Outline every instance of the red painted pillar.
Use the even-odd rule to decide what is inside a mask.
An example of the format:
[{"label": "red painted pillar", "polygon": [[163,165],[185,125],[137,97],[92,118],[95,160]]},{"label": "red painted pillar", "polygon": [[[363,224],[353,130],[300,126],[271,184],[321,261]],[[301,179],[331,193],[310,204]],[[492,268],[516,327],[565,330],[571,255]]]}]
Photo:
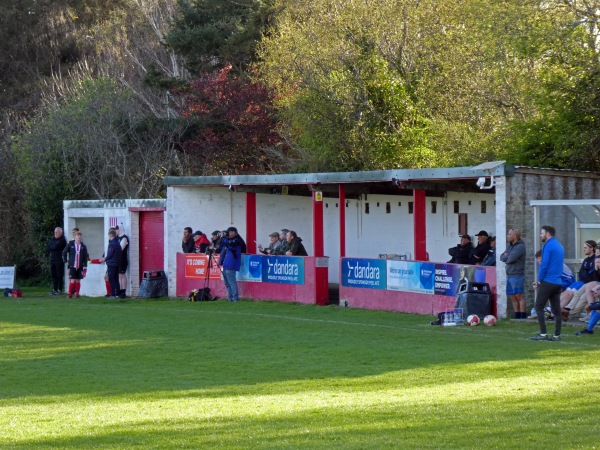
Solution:
[{"label": "red painted pillar", "polygon": [[428,260],[426,245],[426,192],[423,190],[413,190],[413,210],[414,232],[414,259],[420,261]]},{"label": "red painted pillar", "polygon": [[346,257],[346,238],[345,234],[346,230],[346,220],[345,222],[346,207],[345,186],[341,184],[339,186],[339,225],[340,247],[340,257]]},{"label": "red painted pillar", "polygon": [[245,239],[247,247],[247,254],[253,254],[257,252],[256,243],[256,193],[252,192],[246,192],[246,234]]},{"label": "red painted pillar", "polygon": [[318,191],[313,191],[312,195],[313,199],[313,245],[315,260],[315,274],[314,287],[315,303],[319,305],[327,305],[329,302],[328,279],[328,268],[326,264],[321,264],[327,260],[324,257],[324,228],[323,205],[323,193]]},{"label": "red painted pillar", "polygon": [[312,191],[313,203],[313,250],[316,257],[324,256],[324,237],[323,214],[323,194],[319,191]]}]

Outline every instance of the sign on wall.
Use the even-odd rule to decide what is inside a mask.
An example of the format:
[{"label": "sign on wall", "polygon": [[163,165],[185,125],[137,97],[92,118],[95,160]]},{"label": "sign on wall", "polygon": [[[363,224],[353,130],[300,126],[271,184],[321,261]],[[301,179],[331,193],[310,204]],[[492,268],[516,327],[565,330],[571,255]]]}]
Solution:
[{"label": "sign on wall", "polygon": [[342,286],[381,289],[386,289],[387,285],[387,279],[386,260],[381,260],[350,258],[344,258],[342,264]]},{"label": "sign on wall", "polygon": [[408,292],[413,292],[427,294],[434,294],[434,279],[435,265],[432,263],[389,260],[387,263],[387,289]]},{"label": "sign on wall", "polygon": [[484,267],[467,265],[463,266],[452,264],[372,259],[343,258],[341,263],[342,277],[342,286],[351,287],[389,290],[449,296],[456,296],[460,284],[466,280],[482,283],[486,281],[486,272]]},{"label": "sign on wall", "polygon": [[263,256],[262,265],[262,281],[267,282],[287,284],[304,284],[304,257],[265,256]]},{"label": "sign on wall", "polygon": [[9,288],[14,289],[15,271],[15,267],[14,266],[10,267],[0,267],[0,288],[2,289]]},{"label": "sign on wall", "polygon": [[221,272],[218,263],[219,255],[213,255],[210,269],[208,268],[209,260],[209,256],[204,254],[185,254],[185,278],[200,279],[205,279],[206,277],[207,270],[209,270],[209,279],[214,280],[221,279]]},{"label": "sign on wall", "polygon": [[246,254],[242,256],[241,267],[237,277],[238,281],[258,282],[262,282],[262,269],[263,257],[260,255],[252,255]]}]

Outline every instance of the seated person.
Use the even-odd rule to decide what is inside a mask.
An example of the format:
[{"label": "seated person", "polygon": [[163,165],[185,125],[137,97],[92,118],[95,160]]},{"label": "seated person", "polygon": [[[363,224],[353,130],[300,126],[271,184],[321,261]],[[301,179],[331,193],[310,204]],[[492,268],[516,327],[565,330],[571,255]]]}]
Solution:
[{"label": "seated person", "polygon": [[[600,296],[600,258],[595,260],[595,270],[593,274],[593,280],[586,284],[574,295],[573,299],[568,306],[563,309],[567,312],[569,317],[573,317],[585,309],[589,315],[589,305],[597,301]],[[584,290],[583,294],[579,293]],[[565,317],[564,311],[562,316]],[[585,319],[581,319],[580,320],[585,321]]]},{"label": "seated person", "polygon": [[471,264],[480,265],[486,257],[490,249],[489,235],[484,229],[476,235],[478,242],[476,247],[472,250],[471,257]]},{"label": "seated person", "polygon": [[482,264],[484,266],[496,266],[496,237],[491,237],[490,242],[490,250],[489,250],[487,255],[483,261]]},{"label": "seated person", "polygon": [[308,256],[308,255],[302,243],[302,238],[298,237],[296,231],[290,230],[287,234],[287,239],[289,246],[289,248],[285,254],[289,256]]},{"label": "seated person", "polygon": [[596,324],[600,321],[600,311],[596,308],[600,308],[600,302],[595,302],[587,306],[586,309],[587,312],[590,313],[590,318],[586,328],[582,330],[575,333],[577,336],[593,334],[594,333],[593,329]]},{"label": "seated person", "polygon": [[574,281],[561,296],[561,308],[563,308],[570,302],[577,291],[582,288],[584,284],[592,280],[592,276],[594,269],[594,262],[596,257],[595,253],[597,248],[596,242],[592,240],[585,241],[584,247],[583,247],[585,258],[578,273],[578,281]]},{"label": "seated person", "polygon": [[258,249],[261,253],[266,254],[278,254],[273,252],[281,248],[281,243],[279,239],[279,234],[278,232],[274,232],[269,235],[271,241],[268,247],[264,248],[261,244],[258,245]]},{"label": "seated person", "polygon": [[471,264],[471,253],[473,249],[470,236],[465,234],[461,236],[461,240],[459,244],[455,247],[450,248],[448,251],[449,254],[452,258],[447,262],[458,264]]}]

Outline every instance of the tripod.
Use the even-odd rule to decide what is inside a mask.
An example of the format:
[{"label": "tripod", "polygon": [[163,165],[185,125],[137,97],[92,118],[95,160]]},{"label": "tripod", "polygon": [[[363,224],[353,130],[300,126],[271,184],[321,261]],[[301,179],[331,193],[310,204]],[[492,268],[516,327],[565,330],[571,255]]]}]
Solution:
[{"label": "tripod", "polygon": [[216,299],[216,297],[211,296],[209,287],[210,281],[210,275],[213,265],[215,265],[219,268],[221,272],[223,271],[222,267],[214,256],[214,250],[208,253],[208,257],[207,268],[205,274],[204,281],[204,285],[200,297],[200,301],[211,301]]}]

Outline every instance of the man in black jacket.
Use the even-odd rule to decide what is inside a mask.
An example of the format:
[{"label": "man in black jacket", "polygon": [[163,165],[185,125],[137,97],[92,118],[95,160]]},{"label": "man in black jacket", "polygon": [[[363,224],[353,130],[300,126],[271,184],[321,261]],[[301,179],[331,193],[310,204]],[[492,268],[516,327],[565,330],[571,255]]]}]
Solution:
[{"label": "man in black jacket", "polygon": [[458,264],[471,264],[471,255],[473,248],[471,241],[471,237],[466,234],[461,236],[461,240],[459,244],[455,247],[451,247],[448,252],[452,258],[447,262]]},{"label": "man in black jacket", "polygon": [[483,261],[487,255],[490,249],[489,237],[488,233],[484,230],[475,235],[478,241],[477,246],[473,249],[472,254],[472,259],[470,263],[480,265]]},{"label": "man in black jacket", "polygon": [[67,244],[62,228],[56,227],[54,230],[54,236],[48,244],[46,249],[50,254],[50,264],[53,283],[53,291],[49,293],[52,295],[60,295],[64,289],[64,264],[62,256],[62,253]]},{"label": "man in black jacket", "polygon": [[307,252],[305,248],[302,243],[302,238],[298,237],[296,231],[290,230],[287,234],[287,240],[289,245],[289,249],[285,254],[289,256],[308,256]]}]

